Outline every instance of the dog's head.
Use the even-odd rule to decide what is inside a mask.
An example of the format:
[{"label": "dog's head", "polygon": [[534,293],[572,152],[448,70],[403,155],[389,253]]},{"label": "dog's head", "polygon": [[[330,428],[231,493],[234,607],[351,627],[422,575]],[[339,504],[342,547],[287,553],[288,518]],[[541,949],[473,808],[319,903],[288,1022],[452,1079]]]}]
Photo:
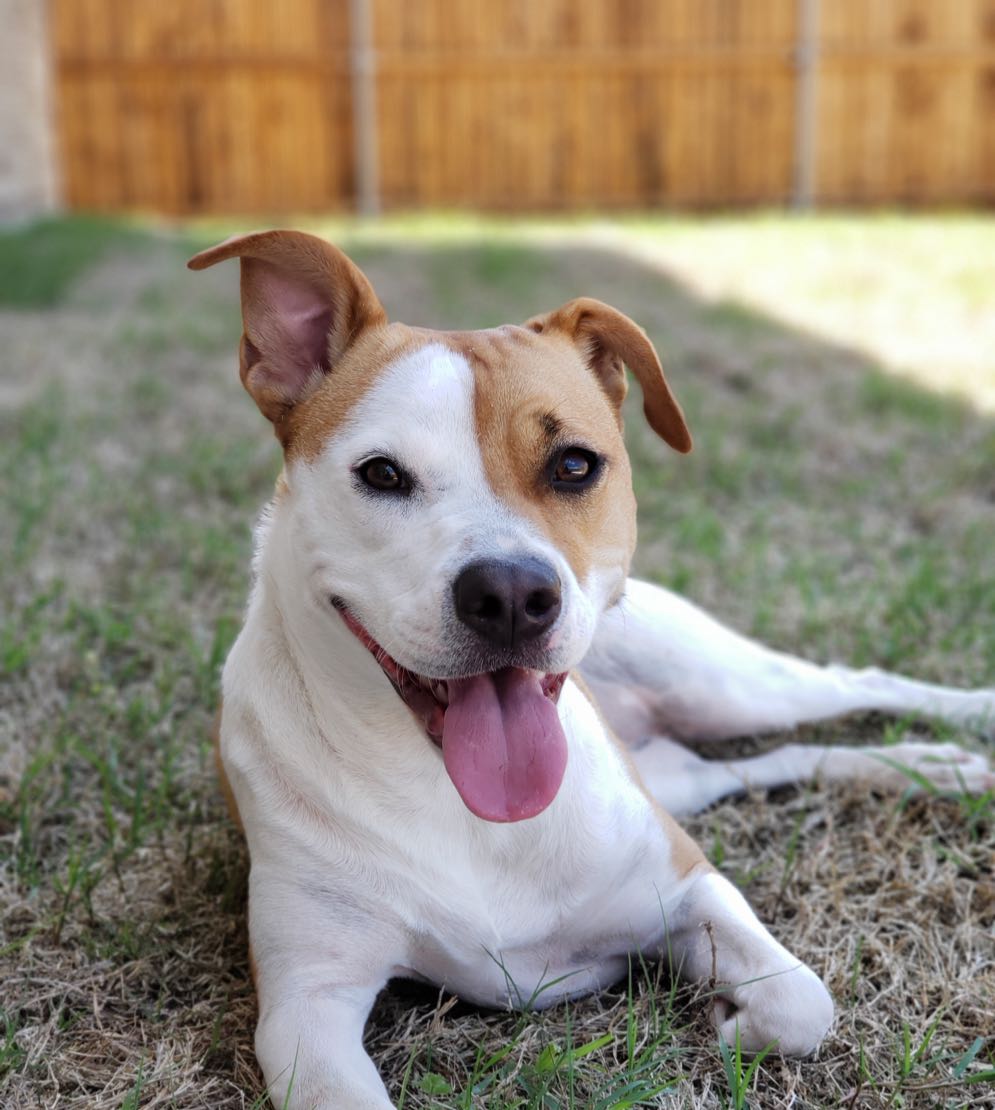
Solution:
[{"label": "dog's head", "polygon": [[600,614],[621,595],[635,543],[635,507],[620,418],[628,365],[641,385],[648,422],[675,450],[689,451],[690,435],[651,344],[638,325],[608,305],[583,297],[524,324],[480,331],[440,332],[391,323],[366,277],[344,254],[317,237],[297,232],[271,230],[229,240],[191,259],[194,270],[240,257],[244,332],[240,347],[241,380],[275,430],[285,452],[285,482],[297,571],[314,604],[353,632],[442,751],[449,774],[470,810],[490,820],[514,820],[538,814],[554,798],[564,772],[567,748],[554,703],[567,673],[587,652]]}]

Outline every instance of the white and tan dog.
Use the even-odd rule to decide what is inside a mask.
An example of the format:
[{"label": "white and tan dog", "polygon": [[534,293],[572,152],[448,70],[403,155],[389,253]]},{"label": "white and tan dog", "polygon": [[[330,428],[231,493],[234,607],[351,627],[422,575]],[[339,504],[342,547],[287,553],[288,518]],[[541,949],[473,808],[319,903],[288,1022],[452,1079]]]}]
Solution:
[{"label": "white and tan dog", "polygon": [[[783,1054],[808,1055],[832,1022],[833,1001],[817,975],[770,936],[741,896],[663,809],[694,809],[734,791],[823,775],[906,782],[893,763],[911,764],[938,784],[984,791],[994,783],[983,760],[951,746],[890,746],[885,763],[872,750],[783,748],[754,760],[708,763],[677,746],[673,737],[722,738],[858,709],[917,711],[968,721],[992,715],[994,694],[950,691],[879,673],[815,667],[740,638],[676,596],[626,578],[635,540],[635,511],[620,416],[627,365],[641,384],[648,422],[678,452],[691,448],[687,428],[646,335],[623,314],[594,300],[579,299],[525,324],[475,332],[435,332],[389,322],[367,279],[342,253],[312,235],[276,230],[233,239],[192,259],[195,270],[238,256],[242,266],[241,380],[274,427],[285,452],[285,470],[257,532],[255,579],[245,624],[224,668],[220,753],[250,849],[250,934],[260,1013],[255,1046],[274,1101],[300,1110],[389,1109],[388,1094],[361,1041],[373,999],[392,975],[427,979],[479,1004],[548,1004],[616,981],[633,953],[668,957],[681,977],[716,980],[715,1021],[721,1034],[755,1051],[776,1040]],[[579,667],[622,740],[640,745],[627,755],[576,675]]]}]

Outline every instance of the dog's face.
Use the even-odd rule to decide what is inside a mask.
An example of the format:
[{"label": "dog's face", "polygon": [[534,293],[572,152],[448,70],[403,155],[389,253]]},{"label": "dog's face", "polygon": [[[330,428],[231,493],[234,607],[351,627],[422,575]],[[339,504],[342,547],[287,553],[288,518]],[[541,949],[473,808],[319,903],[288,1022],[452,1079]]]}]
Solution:
[{"label": "dog's face", "polygon": [[[400,341],[379,363],[362,359],[369,386],[341,422],[319,421],[328,433],[303,456],[290,446],[286,479],[295,496],[298,537],[315,598],[335,598],[400,665],[417,674],[447,680],[516,665],[543,672],[564,672],[577,665],[587,650],[599,614],[621,591],[634,540],[634,511],[628,462],[608,401],[572,347],[518,327],[458,336],[413,332],[395,325],[390,338]],[[331,374],[305,406],[322,411],[335,387]]]},{"label": "dog's face", "polygon": [[284,445],[292,546],[300,583],[331,622],[343,621],[371,654],[432,739],[441,745],[449,773],[470,809],[489,820],[512,820],[538,813],[555,795],[567,757],[554,705],[566,673],[584,658],[601,613],[621,595],[635,541],[635,509],[619,409],[625,394],[624,359],[640,379],[651,424],[679,451],[691,447],[684,421],[646,336],[620,312],[585,298],[523,325],[473,332],[436,332],[389,323],[367,280],[344,255],[317,238],[294,232],[269,232],[230,241],[193,259],[195,269],[237,255],[242,259],[243,318],[241,377]]}]

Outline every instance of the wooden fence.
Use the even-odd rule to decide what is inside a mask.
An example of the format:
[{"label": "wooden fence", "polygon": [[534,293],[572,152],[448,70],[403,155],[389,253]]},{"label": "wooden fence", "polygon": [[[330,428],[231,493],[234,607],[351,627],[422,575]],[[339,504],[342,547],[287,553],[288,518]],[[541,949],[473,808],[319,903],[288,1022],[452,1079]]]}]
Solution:
[{"label": "wooden fence", "polygon": [[287,211],[366,207],[459,206],[503,210],[770,204],[990,203],[995,201],[995,0],[466,0],[49,0],[64,181],[69,205],[89,209],[146,208],[170,213]]}]

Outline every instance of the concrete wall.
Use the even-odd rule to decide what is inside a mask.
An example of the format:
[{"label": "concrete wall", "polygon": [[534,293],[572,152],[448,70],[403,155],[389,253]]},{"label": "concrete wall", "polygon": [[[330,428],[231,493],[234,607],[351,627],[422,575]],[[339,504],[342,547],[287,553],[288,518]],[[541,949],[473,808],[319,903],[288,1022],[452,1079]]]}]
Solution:
[{"label": "concrete wall", "polygon": [[0,222],[18,221],[52,210],[58,202],[55,139],[52,114],[52,94],[45,0],[0,0]]}]

